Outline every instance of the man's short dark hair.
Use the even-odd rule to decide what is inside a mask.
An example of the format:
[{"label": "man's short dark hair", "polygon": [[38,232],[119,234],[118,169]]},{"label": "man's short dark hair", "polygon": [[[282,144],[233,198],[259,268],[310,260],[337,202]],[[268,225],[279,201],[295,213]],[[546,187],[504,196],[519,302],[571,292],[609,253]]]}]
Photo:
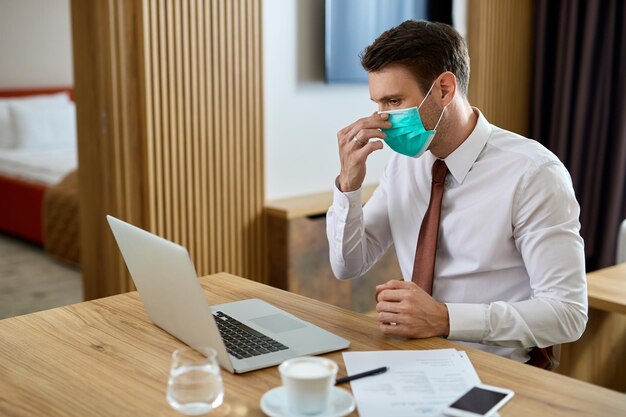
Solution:
[{"label": "man's short dark hair", "polygon": [[364,69],[369,72],[375,72],[393,64],[399,64],[404,66],[412,73],[422,90],[426,93],[438,75],[446,71],[452,72],[456,77],[461,91],[466,97],[469,79],[469,56],[466,44],[461,35],[452,27],[446,24],[419,20],[407,20],[401,24],[384,32],[369,46],[361,53],[361,63]]}]

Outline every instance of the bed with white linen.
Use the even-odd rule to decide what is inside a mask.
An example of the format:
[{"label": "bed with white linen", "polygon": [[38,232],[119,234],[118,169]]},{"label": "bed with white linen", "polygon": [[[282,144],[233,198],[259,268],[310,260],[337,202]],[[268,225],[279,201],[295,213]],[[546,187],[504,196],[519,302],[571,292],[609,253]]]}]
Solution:
[{"label": "bed with white linen", "polygon": [[0,175],[40,184],[50,187],[60,182],[62,178],[77,167],[77,156],[76,147],[68,149],[34,150],[22,149],[0,149]]},{"label": "bed with white linen", "polygon": [[47,192],[58,184],[70,173],[76,170],[77,163],[75,107],[71,99],[71,89],[67,88],[0,91],[0,232],[5,232],[40,244],[44,244],[44,198]]}]

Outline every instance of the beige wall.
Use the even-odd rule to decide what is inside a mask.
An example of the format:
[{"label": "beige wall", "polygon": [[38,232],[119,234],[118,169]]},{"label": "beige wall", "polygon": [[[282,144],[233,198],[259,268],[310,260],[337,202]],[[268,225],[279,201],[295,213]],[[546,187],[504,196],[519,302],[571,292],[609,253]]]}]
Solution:
[{"label": "beige wall", "polygon": [[69,7],[70,0],[0,0],[0,88],[10,88],[56,86],[73,85],[71,27]]},{"label": "beige wall", "polygon": [[[340,167],[337,147],[336,132],[350,123],[375,111],[376,107],[370,100],[368,84],[325,84],[324,79],[324,0],[274,1],[265,0],[263,4],[264,101],[265,123],[266,199],[271,200],[331,190]],[[366,183],[377,183],[392,151],[387,149],[372,154],[368,161]]]}]

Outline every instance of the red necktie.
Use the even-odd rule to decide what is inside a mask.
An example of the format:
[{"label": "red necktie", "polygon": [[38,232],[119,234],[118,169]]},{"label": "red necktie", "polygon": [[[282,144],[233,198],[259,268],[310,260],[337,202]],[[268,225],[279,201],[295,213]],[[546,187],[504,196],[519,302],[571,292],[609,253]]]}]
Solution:
[{"label": "red necktie", "polygon": [[429,205],[422,222],[419,234],[412,277],[412,281],[421,287],[427,293],[432,294],[432,289],[434,274],[437,245],[439,231],[441,207],[446,175],[448,171],[444,160],[437,159],[433,165],[432,172],[432,181]]}]

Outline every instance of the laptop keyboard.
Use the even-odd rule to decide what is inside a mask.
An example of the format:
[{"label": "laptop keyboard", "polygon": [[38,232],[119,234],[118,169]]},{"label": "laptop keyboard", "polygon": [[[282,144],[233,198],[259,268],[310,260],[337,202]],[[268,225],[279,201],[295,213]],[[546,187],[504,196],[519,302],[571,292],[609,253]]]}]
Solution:
[{"label": "laptop keyboard", "polygon": [[268,337],[220,311],[213,313],[219,330],[221,334],[228,353],[239,359],[248,358],[282,350],[288,349],[288,347],[273,339]]}]

